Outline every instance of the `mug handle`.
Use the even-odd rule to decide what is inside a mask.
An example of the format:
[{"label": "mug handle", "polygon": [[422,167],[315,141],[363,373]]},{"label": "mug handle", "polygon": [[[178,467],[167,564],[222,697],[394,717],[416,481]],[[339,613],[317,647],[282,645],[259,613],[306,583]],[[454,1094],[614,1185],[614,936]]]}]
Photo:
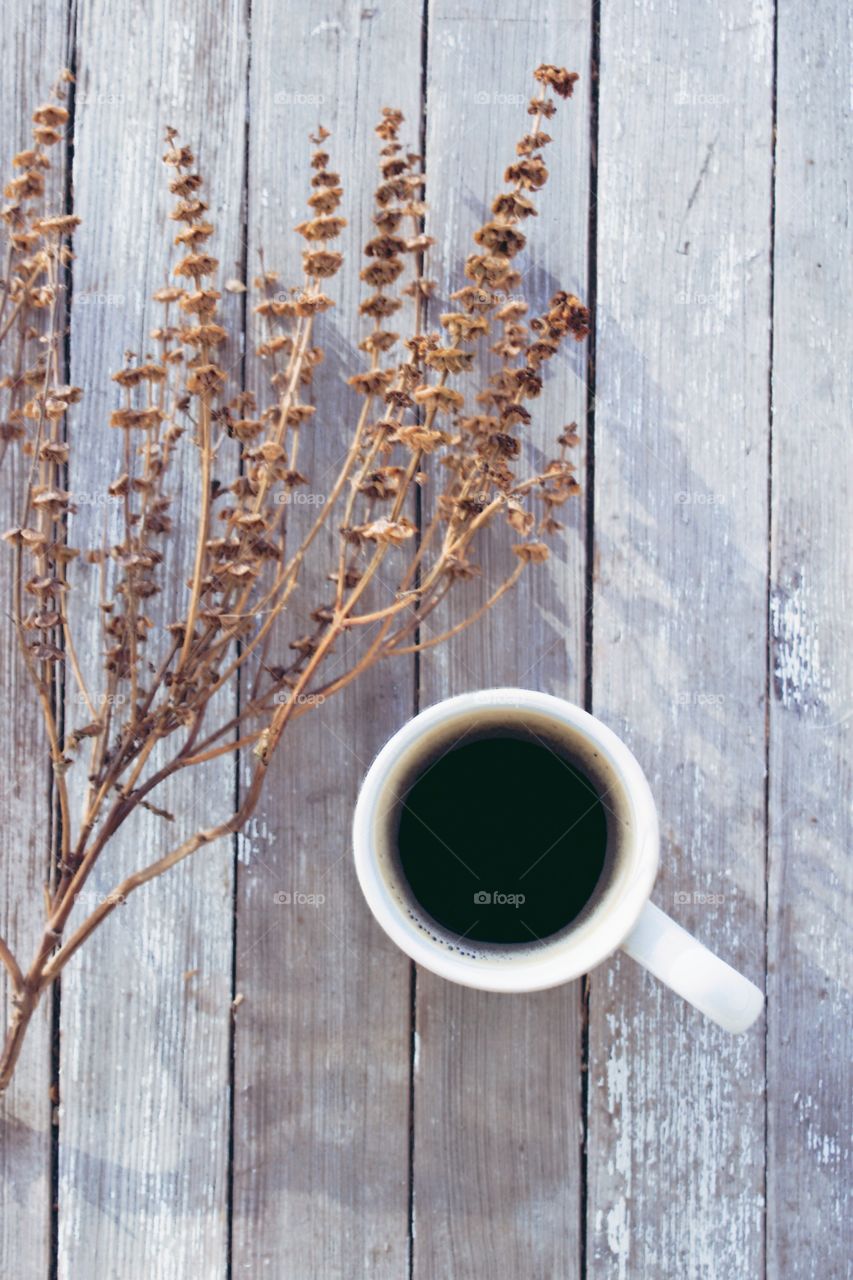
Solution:
[{"label": "mug handle", "polygon": [[727,1031],[737,1033],[747,1030],[760,1015],[764,1001],[762,990],[709,950],[651,902],[647,901],[635,926],[622,944],[622,949],[655,976]]}]

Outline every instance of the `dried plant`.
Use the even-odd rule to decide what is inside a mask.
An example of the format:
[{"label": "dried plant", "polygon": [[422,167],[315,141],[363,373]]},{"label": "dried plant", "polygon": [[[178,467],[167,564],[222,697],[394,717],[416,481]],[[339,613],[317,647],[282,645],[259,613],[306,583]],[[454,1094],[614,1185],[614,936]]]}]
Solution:
[{"label": "dried plant", "polygon": [[[122,468],[108,489],[120,512],[122,535],[115,544],[80,552],[69,544],[75,507],[67,484],[74,463],[75,411],[84,390],[64,383],[65,281],[76,216],[47,216],[44,176],[68,118],[61,81],[50,102],[35,111],[32,147],[16,156],[2,215],[8,245],[0,291],[0,343],[4,360],[0,448],[21,447],[30,462],[17,525],[4,535],[14,555],[12,617],[23,658],[44,715],[61,818],[40,945],[26,971],[0,938],[0,950],[12,987],[12,1013],[0,1070],[0,1089],[8,1085],[38,999],[93,931],[132,891],[216,839],[240,829],[254,809],[285,727],[379,661],[435,646],[474,622],[508,592],[529,564],[547,559],[546,537],[560,528],[555,511],[579,489],[569,452],[578,441],[574,423],[560,431],[553,458],[528,475],[521,469],[522,441],[547,363],[567,337],[580,341],[588,333],[588,311],[574,294],[557,292],[544,313],[526,322],[515,259],[526,243],[522,225],[536,212],[533,196],[547,182],[545,123],[573,90],[576,74],[541,65],[529,111],[532,120],[464,267],[466,278],[432,332],[422,323],[435,286],[421,272],[431,241],[425,234],[422,159],[401,144],[402,113],[386,108],[378,125],[380,181],[375,193],[374,234],[364,248],[364,367],[348,379],[362,402],[340,470],[300,530],[293,515],[304,476],[299,442],[319,415],[312,394],[315,369],[324,356],[315,333],[334,301],[327,291],[341,267],[342,185],[327,153],[325,129],[312,136],[309,218],[295,228],[305,242],[302,283],[287,290],[262,261],[253,311],[262,330],[256,354],[269,373],[263,393],[247,388],[232,396],[218,355],[229,336],[220,313],[219,263],[207,250],[213,232],[194,155],[169,128],[166,138],[178,257],[169,284],[153,295],[163,310],[151,354],[129,356],[114,377],[118,402],[108,424],[122,433]],[[154,793],[167,778],[238,750],[248,750],[252,775],[237,810],[191,835],[127,878],[71,931],[68,920],[94,866],[117,831],[140,806],[168,820]],[[197,532],[182,616],[170,621],[152,616],[162,587],[178,455],[188,432],[201,474]],[[427,637],[420,630],[451,590],[477,574],[474,550],[495,521],[507,521],[515,536],[515,568],[462,622]],[[89,689],[77,660],[68,611],[69,591],[89,565],[99,576],[103,663],[102,688]],[[292,637],[287,663],[269,661],[270,645],[312,556],[329,588],[312,606],[305,634]],[[88,721],[63,727],[56,709],[60,672],[88,711]],[[356,657],[345,671],[324,672],[324,661],[344,632],[357,633]],[[80,818],[73,822],[68,776],[85,759]],[[240,715],[223,712],[217,693],[240,678]],[[476,351],[489,337],[498,369],[478,379]],[[405,302],[413,320],[406,340],[386,326]],[[414,495],[420,488],[429,517],[416,528]]]}]

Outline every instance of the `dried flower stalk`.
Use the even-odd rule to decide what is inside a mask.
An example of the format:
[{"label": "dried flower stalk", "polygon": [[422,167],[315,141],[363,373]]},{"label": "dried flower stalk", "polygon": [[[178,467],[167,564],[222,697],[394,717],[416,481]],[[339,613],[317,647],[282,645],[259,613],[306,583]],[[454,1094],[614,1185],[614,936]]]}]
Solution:
[{"label": "dried flower stalk", "polygon": [[[548,362],[566,338],[584,339],[589,313],[574,294],[557,292],[544,314],[527,321],[515,259],[526,243],[522,225],[536,213],[534,198],[549,176],[543,157],[557,100],[571,98],[576,74],[542,65],[528,110],[532,120],[465,265],[465,277],[434,332],[422,326],[434,285],[421,274],[425,253],[422,159],[401,144],[402,113],[386,107],[376,131],[380,144],[373,235],[364,248],[364,368],[348,378],[362,402],[344,462],[296,545],[288,512],[303,485],[299,440],[315,421],[314,373],[324,354],[315,337],[319,319],[335,304],[327,289],[342,265],[343,188],[326,149],[326,130],[312,135],[309,217],[295,228],[305,242],[302,281],[287,291],[264,263],[253,284],[266,386],[229,396],[218,354],[229,336],[219,311],[218,262],[208,251],[213,232],[194,155],[169,128],[166,139],[178,257],[169,284],[153,295],[163,310],[151,354],[126,356],[109,425],[122,433],[122,467],[107,491],[119,506],[123,533],[114,545],[86,550],[74,570],[95,566],[99,574],[104,683],[97,693],[88,688],[76,658],[67,609],[69,566],[80,553],[67,543],[73,495],[62,483],[74,461],[70,410],[84,393],[61,379],[65,273],[76,216],[46,214],[44,174],[67,119],[61,82],[52,100],[34,113],[33,146],[16,157],[2,215],[8,245],[0,288],[0,354],[5,362],[0,447],[21,446],[32,463],[18,524],[4,535],[15,555],[12,615],[20,648],[45,719],[62,822],[41,944],[26,971],[1,938],[0,955],[12,985],[12,1014],[0,1065],[0,1090],[9,1083],[37,1001],[92,932],[131,892],[214,840],[240,830],[256,805],[275,750],[288,724],[346,686],[377,661],[425,650],[474,623],[513,587],[527,566],[547,559],[547,537],[560,529],[556,510],[579,490],[569,452],[578,442],[575,423],[561,430],[554,458],[530,475],[521,470],[522,438]],[[114,835],[139,807],[171,820],[152,794],[168,777],[242,748],[251,748],[252,775],[238,810],[183,840],[124,880],[72,931],[68,920],[95,864]],[[154,617],[168,538],[176,457],[187,432],[198,454],[201,478],[197,530],[183,615],[170,622]],[[506,521],[515,535],[516,567],[467,618],[437,635],[420,631],[450,591],[479,572],[472,555],[494,521]],[[269,663],[269,646],[311,554],[321,559],[321,530],[335,537],[325,598],[314,601],[306,633],[292,638],[288,663]],[[88,709],[88,721],[61,731],[52,707],[60,664]],[[344,632],[356,632],[362,644],[349,668],[332,675],[323,664]],[[67,775],[83,760],[88,743],[87,786],[79,820],[72,821]],[[217,712],[216,692],[240,678],[244,695],[239,717]],[[430,522],[416,529],[411,498],[422,485],[435,491]],[[477,349],[489,336],[500,367],[483,382],[477,373]],[[404,340],[388,323],[412,299],[414,326]]]}]

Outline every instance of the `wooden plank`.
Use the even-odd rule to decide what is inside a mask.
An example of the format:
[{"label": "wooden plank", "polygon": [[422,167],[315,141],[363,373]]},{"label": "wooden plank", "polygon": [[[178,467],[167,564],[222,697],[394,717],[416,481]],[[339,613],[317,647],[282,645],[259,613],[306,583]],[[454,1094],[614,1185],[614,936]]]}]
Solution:
[{"label": "wooden plank", "polygon": [[[348,1280],[355,1274],[398,1280],[407,1267],[410,1028],[409,964],[371,919],[357,887],[351,864],[350,823],[359,782],[373,754],[413,707],[413,662],[410,658],[360,678],[355,685],[288,728],[258,812],[243,843],[238,876],[237,987],[242,999],[236,1019],[233,1274]],[[364,365],[356,344],[367,332],[355,313],[365,291],[359,280],[361,247],[372,234],[370,201],[377,182],[375,125],[383,105],[398,106],[408,118],[408,138],[417,146],[420,110],[420,26],[412,6],[289,5],[283,22],[281,6],[262,0],[252,10],[251,147],[249,194],[250,270],[263,246],[268,267],[280,270],[282,287],[302,283],[301,245],[290,228],[305,218],[311,133],[321,121],[331,132],[326,148],[346,190],[342,212],[351,220],[342,242],[347,261],[328,289],[339,305],[318,326],[317,339],[327,352],[316,381],[318,413],[300,445],[300,470],[312,479],[305,493],[324,494],[344,456],[361,405],[343,380]],[[300,632],[298,618],[328,599],[331,537],[326,538],[303,575],[298,599],[280,629],[280,655]],[[324,896],[316,908],[276,901],[282,893]],[[290,528],[317,509],[305,504],[287,512]],[[329,670],[353,653],[349,641],[338,643]]]},{"label": "wooden plank", "polygon": [[[414,1147],[414,1277],[457,1276],[480,1280],[490,1276],[571,1277],[580,1275],[581,1169],[581,984],[531,995],[511,996],[461,989],[419,969],[417,976]],[[430,5],[428,64],[428,198],[435,245],[429,272],[439,280],[433,324],[452,290],[465,283],[461,268],[526,127],[533,69],[543,61],[569,66],[583,76],[573,101],[560,104],[547,157],[552,179],[536,201],[540,214],[529,226],[529,245],[519,260],[533,315],[561,287],[586,295],[589,147],[589,22],[586,10],[569,18],[562,3],[542,3],[523,17],[509,0],[488,7],[444,0]],[[535,567],[489,617],[442,648],[425,651],[421,660],[420,705],[460,691],[502,684],[539,688],[579,702],[583,699],[585,501],[576,499],[560,513],[567,527],[549,563]],[[525,457],[544,456],[564,423],[585,418],[585,348],[574,346],[549,368],[543,396],[531,405],[535,419]],[[511,559],[506,531],[495,527],[481,556],[484,578],[423,629],[424,638],[459,619],[506,576]]]},{"label": "wooden plank", "polygon": [[[212,1277],[226,1275],[233,851],[224,841],[141,889],[95,933],[63,977],[59,1210],[59,1276],[183,1277],[194,1272]],[[217,233],[211,244],[227,279],[242,256],[247,40],[245,6],[233,0],[202,7],[178,0],[141,16],[134,5],[93,0],[78,5],[78,102],[74,167],[75,208],[82,218],[75,264],[71,377],[88,392],[72,427],[82,445],[72,457],[71,490],[78,507],[71,540],[100,546],[106,484],[121,471],[116,434],[106,424],[116,398],[109,379],[127,349],[146,352],[150,327],[162,321],[162,309],[147,299],[166,279],[175,224],[166,220],[172,203],[162,162],[164,126],[172,123],[197,152]],[[174,827],[149,814],[137,815],[108,850],[87,885],[86,905],[110,890],[131,870],[151,861],[182,836],[228,813],[234,795],[233,763],[224,758],[197,775],[185,775],[153,798],[178,815]],[[185,612],[187,565],[192,563],[198,504],[198,465],[190,435],[186,435],[174,509],[177,537],[166,559],[164,592],[155,600],[153,616],[169,621]],[[71,601],[79,651],[89,674],[100,669],[95,573],[80,569]],[[119,535],[110,507],[105,508],[110,542]],[[229,319],[240,326],[240,302],[231,299]],[[224,357],[239,366],[239,341]],[[80,706],[69,705],[69,715],[80,720]]]},{"label": "wooden plank", "polygon": [[851,1241],[849,1229],[852,1025],[849,932],[853,702],[849,661],[853,607],[849,566],[851,467],[849,442],[851,274],[848,185],[840,158],[849,148],[850,17],[843,6],[822,2],[805,15],[789,2],[779,5],[774,280],[771,625],[769,933],[768,946],[768,1276],[788,1280],[817,1275],[842,1278],[850,1273]]},{"label": "wooden plank", "polygon": [[[764,957],[765,733],[770,186],[772,122],[772,9],[768,3],[725,4],[712,15],[665,6],[616,2],[602,7],[598,183],[593,710],[629,742],[649,778],[661,815],[662,864],[653,899],[726,959],[761,984]],[[764,1045],[761,1026],[739,1039],[720,1031],[621,956],[590,977],[588,1261],[590,1273],[606,1278],[666,1274],[694,1280],[762,1273]]]},{"label": "wooden plank", "polygon": [[[770,20],[766,6],[724,13],[711,29],[653,5],[603,10],[599,206],[594,709],[627,736],[649,774],[665,820],[664,867],[654,898],[757,980],[762,952],[766,518]],[[843,361],[849,263],[838,261],[845,195],[839,161],[850,34],[838,6],[822,2],[808,20],[780,5],[774,316],[769,834],[767,1276],[845,1275],[849,1100],[845,1076],[850,975],[839,947],[850,829],[837,798],[848,794],[851,691],[839,682],[849,644],[849,588],[844,580]],[[381,739],[412,709],[412,671],[403,664],[376,674],[292,730],[274,792],[242,842],[239,907],[233,1273],[400,1276],[407,1268],[409,967],[367,917],[349,870],[348,822],[359,777]],[[70,966],[63,990],[60,1274],[184,1276],[199,1259],[204,1276],[227,1273],[228,1012],[233,878],[225,846],[137,895]],[[621,959],[591,978],[588,1269],[598,1274],[754,1275],[762,1271],[762,1055],[760,1034],[729,1041]],[[576,988],[516,1000],[457,989],[418,974],[414,1116],[414,1275],[579,1274],[581,1004]],[[79,15],[80,87],[75,178],[80,230],[72,378],[91,387],[86,429],[106,433],[108,374],[153,322],[143,300],[160,279],[166,241],[159,127],[169,118],[203,148],[224,264],[239,259],[246,34],[241,6],[201,13],[184,4],[145,17],[86,2]],[[322,116],[352,192],[379,104],[399,98],[416,129],[420,32],[405,7],[296,16],[256,4],[249,228],[271,261],[295,262],[285,229],[301,213],[306,133]],[[589,27],[543,5],[534,24],[503,3],[486,16],[446,2],[429,6],[431,221],[446,228],[433,259],[443,295],[458,282],[467,242],[519,130],[529,67],[545,57],[587,70]],[[583,677],[583,505],[576,504],[563,551],[488,623],[422,661],[421,702],[486,683],[526,683],[581,700]],[[49,1004],[43,1004],[0,1116],[0,1273],[43,1280],[50,1270]],[[3,861],[1,931],[27,956],[46,855],[44,742],[11,644],[0,659],[0,754],[16,758],[15,787],[3,789],[0,828],[27,833],[25,847]],[[556,122],[551,181],[533,237],[531,278],[539,301],[560,281],[584,291],[588,111],[581,93]],[[65,59],[65,5],[45,2],[3,23],[3,153],[23,143],[30,106]],[[583,418],[581,356],[552,378],[538,420]],[[355,274],[349,273],[332,340],[326,386],[353,366]],[[161,839],[154,819],[114,851],[91,891],[105,891]],[[173,790],[167,800],[200,821],[233,785],[226,764],[201,789]],[[115,460],[92,449],[72,486],[99,495]],[[283,888],[325,893],[323,910],[288,913],[273,898]],[[333,461],[344,435],[328,419],[311,470]],[[101,508],[85,500],[74,534],[98,536]],[[80,625],[84,665],[90,670],[99,645]],[[190,466],[180,512],[189,521],[196,488]],[[363,210],[348,234],[352,258],[366,227]],[[505,564],[500,550],[485,561],[487,581]],[[0,504],[11,523],[6,474]]]},{"label": "wooden plank", "polygon": [[[6,543],[0,558],[0,593],[3,603],[2,642],[0,646],[0,758],[4,776],[0,793],[0,825],[6,844],[0,875],[0,932],[23,967],[29,964],[38,944],[42,923],[43,888],[48,874],[51,844],[51,777],[48,742],[39,708],[20,653],[11,620],[11,588],[15,562]],[[0,1274],[22,1280],[45,1280],[51,1260],[51,1000],[46,998],[34,1019],[12,1084],[0,1102]],[[65,4],[50,0],[33,4],[16,4],[5,7],[0,46],[3,92],[0,96],[0,133],[5,183],[14,153],[30,144],[31,113],[44,99],[68,57]],[[30,464],[17,446],[11,446],[0,473],[0,525],[5,529],[19,522],[20,500]],[[52,150],[53,170],[48,188],[53,212],[61,212],[64,204],[64,147]],[[9,988],[4,968],[0,977],[0,1001],[4,1030],[10,1013]]]}]

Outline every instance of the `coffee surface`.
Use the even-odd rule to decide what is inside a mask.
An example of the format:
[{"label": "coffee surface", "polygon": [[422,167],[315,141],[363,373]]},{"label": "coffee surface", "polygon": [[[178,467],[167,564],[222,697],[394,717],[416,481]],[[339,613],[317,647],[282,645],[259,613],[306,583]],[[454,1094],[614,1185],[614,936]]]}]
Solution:
[{"label": "coffee surface", "polygon": [[462,743],[426,765],[401,799],[397,844],[402,872],[418,905],[434,920],[459,938],[480,942],[530,944],[555,934],[575,919],[592,897],[605,864],[607,829],[605,808],[591,780],[563,755],[537,740],[510,735],[489,736]]}]

